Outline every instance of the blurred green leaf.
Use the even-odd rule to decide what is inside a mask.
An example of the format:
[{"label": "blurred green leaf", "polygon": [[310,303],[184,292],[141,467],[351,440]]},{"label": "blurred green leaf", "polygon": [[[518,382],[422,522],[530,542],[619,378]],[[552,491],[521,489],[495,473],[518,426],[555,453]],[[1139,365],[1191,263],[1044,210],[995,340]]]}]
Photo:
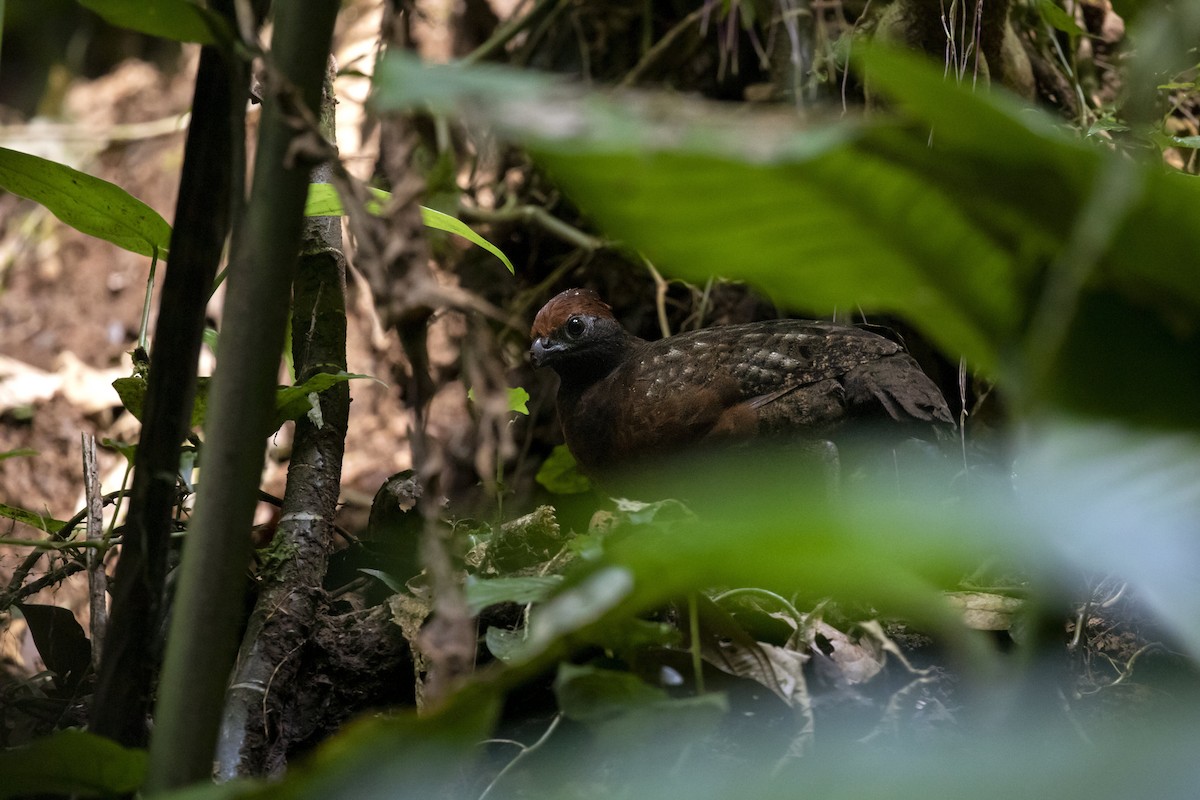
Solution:
[{"label": "blurred green leaf", "polygon": [[[364,379],[377,380],[371,376],[343,372],[333,373],[318,373],[302,384],[278,388],[276,394],[276,411],[271,430],[276,430],[285,423],[310,413],[313,407],[310,395],[315,395],[337,384],[354,379]],[[146,378],[138,375],[115,379],[113,385],[124,407],[138,420],[142,420],[146,390]],[[190,428],[203,427],[206,419],[207,399],[210,378],[202,377],[198,379],[190,421]]]},{"label": "blurred green leaf", "polygon": [[[638,249],[671,275],[697,280],[716,275],[750,281],[777,301],[822,312],[846,307],[901,314],[950,355],[964,355],[972,366],[997,376],[1022,409],[1044,408],[1038,348],[1057,347],[1057,341],[1017,341],[1043,332],[1029,329],[1030,312],[1069,267],[1080,273],[1087,291],[1117,291],[1178,331],[1200,324],[1200,227],[1192,224],[1200,205],[1200,181],[1148,162],[1112,169],[1131,158],[1071,134],[1061,122],[998,91],[978,94],[944,79],[941,68],[914,54],[874,46],[855,48],[872,88],[888,98],[891,117],[801,125],[793,115],[737,109],[660,95],[608,95],[501,68],[426,67],[402,58],[387,60],[376,79],[375,104],[384,109],[423,106],[484,122],[529,148],[572,199],[612,237]],[[1106,219],[1106,242],[1097,246],[1074,230],[1088,208],[1105,201],[1102,177],[1118,175],[1130,200]],[[1148,393],[1142,417],[1172,423],[1181,419],[1168,395]],[[1124,365],[1128,385],[1155,384],[1153,368],[1137,361]],[[1094,391],[1087,409],[1120,417],[1124,403],[1105,405],[1106,391]],[[1075,371],[1078,386],[1103,385],[1106,371]],[[1071,328],[1074,296],[1068,295],[1058,312]]]},{"label": "blurred green leaf", "polygon": [[1144,598],[1194,658],[1200,658],[1200,583],[1194,578],[1200,562],[1200,436],[1192,433],[1138,429],[1114,423],[1056,419],[1031,428],[1017,452],[1014,465],[1017,493],[1015,502],[996,507],[1004,514],[1000,522],[1025,533],[1018,540],[1021,554],[1034,555],[1029,539],[1047,545],[1058,557],[1038,562],[1049,569],[1035,585],[1049,594],[1057,590],[1055,582],[1070,574],[1112,574],[1128,581],[1131,589]]},{"label": "blurred green leaf", "polygon": [[581,721],[596,721],[606,719],[636,710],[644,710],[657,704],[669,703],[669,696],[661,689],[652,687],[628,672],[563,663],[559,667],[554,685],[554,689],[559,709],[569,718]]},{"label": "blurred green leaf", "polygon": [[5,148],[0,148],[0,188],[42,204],[64,223],[84,233],[112,243],[124,249],[147,256],[157,254],[159,258],[166,258],[171,234],[171,227],[157,212],[116,185],[55,162]]},{"label": "blurred green leaf", "polygon": [[1200,327],[1173,326],[1156,311],[1111,292],[1088,292],[1080,301],[1079,308],[1068,329],[1065,341],[1050,369],[1051,378],[1046,384],[1048,399],[1060,406],[1095,415],[1116,417],[1130,424],[1200,430],[1195,398],[1200,397]]},{"label": "blurred green leaf", "polygon": [[473,686],[455,695],[435,713],[419,717],[412,710],[385,717],[366,717],[345,726],[302,762],[292,765],[282,778],[213,785],[204,783],[190,789],[154,795],[162,800],[230,800],[237,798],[264,800],[396,800],[446,796],[481,753],[478,743],[489,734],[499,712],[499,699],[494,688]]},{"label": "blurred green leaf", "polygon": [[[908,145],[897,157],[908,160],[931,181],[944,186],[978,224],[1025,247],[1045,247],[1046,257],[1056,256],[1068,240],[1073,222],[1111,161],[1129,158],[1087,140],[1076,139],[1047,114],[1029,108],[1002,92],[972,93],[943,80],[939,69],[911,53],[874,47],[859,51],[869,81],[908,115],[928,126],[933,146],[917,150]],[[1160,163],[1146,161],[1130,172],[1137,184],[1136,200],[1118,227],[1090,282],[1093,287],[1113,286],[1176,311],[1192,319],[1200,319],[1200,269],[1191,255],[1200,249],[1200,228],[1190,223],[1200,208],[1200,179],[1163,169]]]},{"label": "blurred green leaf", "polygon": [[498,603],[509,602],[524,604],[541,601],[562,583],[562,577],[555,575],[544,576],[504,577],[488,579],[469,578],[466,585],[466,596],[470,613],[477,614],[485,608]]},{"label": "blurred green leaf", "polygon": [[19,448],[16,449],[0,452],[0,462],[9,458],[35,456],[39,454],[39,452],[31,448]]},{"label": "blurred green leaf", "polygon": [[536,482],[554,494],[576,494],[589,491],[591,487],[589,479],[580,472],[573,456],[565,445],[557,445],[539,468],[535,476]]},{"label": "blurred green leaf", "polygon": [[124,748],[107,738],[79,730],[64,730],[36,740],[26,746],[0,751],[0,772],[4,777],[0,784],[0,798],[68,794],[84,797],[114,796],[132,793],[140,786],[145,772],[146,756],[144,751]]},{"label": "blurred green leaf", "polygon": [[80,4],[94,11],[112,25],[176,41],[212,45],[231,41],[232,35],[224,19],[201,6],[187,0],[79,0]]},{"label": "blurred green leaf", "polygon": [[375,103],[385,109],[429,103],[437,110],[484,120],[525,144],[584,212],[595,219],[609,235],[637,248],[669,274],[700,281],[714,275],[750,280],[779,301],[820,311],[849,307],[903,313],[950,352],[964,353],[985,369],[996,364],[995,339],[1016,330],[1016,289],[1006,253],[971,224],[959,207],[921,177],[857,146],[873,126],[856,120],[804,128],[788,113],[747,114],[714,104],[663,97],[610,98],[513,72],[455,67],[426,67],[398,57],[389,59],[377,77]]},{"label": "blurred green leaf", "polygon": [[1036,7],[1041,18],[1048,24],[1057,30],[1067,34],[1073,38],[1082,36],[1086,33],[1076,22],[1074,18],[1070,15],[1053,0],[1038,0]]}]

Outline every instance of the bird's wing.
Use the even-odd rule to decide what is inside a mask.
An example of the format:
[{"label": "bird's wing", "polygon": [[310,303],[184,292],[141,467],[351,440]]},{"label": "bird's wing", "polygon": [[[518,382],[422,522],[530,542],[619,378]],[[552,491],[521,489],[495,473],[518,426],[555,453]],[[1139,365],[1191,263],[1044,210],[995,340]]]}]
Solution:
[{"label": "bird's wing", "polygon": [[920,368],[913,358],[904,352],[864,364],[849,371],[844,378],[848,407],[860,411],[881,409],[892,419],[899,422],[920,422],[954,426],[954,420],[943,396],[935,384]]}]

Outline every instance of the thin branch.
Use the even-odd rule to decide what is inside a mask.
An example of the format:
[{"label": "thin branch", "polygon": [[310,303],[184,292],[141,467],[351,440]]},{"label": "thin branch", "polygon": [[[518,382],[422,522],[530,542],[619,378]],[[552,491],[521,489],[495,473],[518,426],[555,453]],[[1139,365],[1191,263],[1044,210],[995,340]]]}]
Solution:
[{"label": "thin branch", "polygon": [[520,33],[539,19],[547,10],[551,6],[561,0],[537,0],[533,8],[525,15],[519,18],[513,18],[498,28],[488,40],[462,59],[464,63],[471,64],[488,58],[494,54]]},{"label": "thin branch", "polygon": [[[87,545],[84,543],[67,541],[66,538],[72,534],[75,528],[83,522],[89,510],[85,508],[78,512],[55,531],[50,532],[52,539],[46,540],[0,539],[0,544],[15,546],[30,546],[35,548],[14,571],[3,595],[0,595],[0,611],[4,611],[19,597],[27,596],[21,588],[24,581],[33,567],[46,550],[64,550]],[[127,494],[123,489],[103,495],[103,503],[106,505]],[[56,543],[55,539],[63,540]]]},{"label": "thin branch", "polygon": [[571,245],[590,252],[612,246],[609,242],[585,233],[552,215],[544,207],[531,205],[505,207],[493,210],[487,210],[460,205],[459,214],[466,221],[489,223],[511,223],[536,224],[552,235]]},{"label": "thin branch", "polygon": [[707,10],[707,4],[692,12],[667,32],[657,43],[646,52],[635,66],[625,76],[618,85],[619,88],[628,88],[639,82],[645,75],[674,45],[677,39],[690,29],[698,27]]},{"label": "thin branch", "polygon": [[237,652],[246,559],[250,556],[251,529],[281,354],[303,222],[304,205],[311,166],[308,132],[297,124],[296,102],[310,110],[318,107],[339,2],[278,3],[274,9],[271,82],[285,81],[291,92],[274,85],[265,99],[259,129],[251,198],[232,251],[224,314],[222,349],[210,391],[205,463],[221,465],[205,474],[191,523],[194,533],[185,544],[155,716],[145,791],[152,794],[210,778],[225,689]]},{"label": "thin branch", "polygon": [[85,494],[88,509],[87,520],[87,544],[99,546],[92,548],[87,555],[89,603],[89,614],[93,668],[98,671],[107,627],[107,577],[104,565],[106,546],[103,518],[103,504],[101,496],[96,452],[95,437],[81,433]]},{"label": "thin branch", "polygon": [[552,720],[546,730],[538,740],[527,747],[518,742],[510,740],[489,740],[494,743],[515,744],[521,748],[519,753],[501,769],[480,795],[478,800],[485,800],[502,778],[518,765],[522,761],[542,747],[549,739],[561,721],[563,716],[560,712]]}]

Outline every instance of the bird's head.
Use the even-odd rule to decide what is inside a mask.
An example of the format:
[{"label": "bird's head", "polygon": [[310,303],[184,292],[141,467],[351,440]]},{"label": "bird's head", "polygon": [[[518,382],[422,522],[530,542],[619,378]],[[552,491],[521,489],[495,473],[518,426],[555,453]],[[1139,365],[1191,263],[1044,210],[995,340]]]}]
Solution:
[{"label": "bird's head", "polygon": [[550,366],[561,374],[574,371],[603,372],[610,370],[617,364],[631,342],[636,340],[622,328],[613,315],[612,310],[594,291],[586,289],[569,289],[555,296],[537,314],[531,332],[533,341],[530,351],[531,361],[535,367]]}]

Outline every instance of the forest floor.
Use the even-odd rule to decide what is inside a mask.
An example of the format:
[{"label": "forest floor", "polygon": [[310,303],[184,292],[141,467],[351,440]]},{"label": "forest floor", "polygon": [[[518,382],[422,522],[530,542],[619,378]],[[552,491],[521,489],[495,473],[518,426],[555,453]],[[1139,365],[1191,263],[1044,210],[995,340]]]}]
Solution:
[{"label": "forest floor", "polygon": [[[122,407],[111,381],[131,374],[131,353],[137,344],[150,260],[73,230],[37,205],[8,194],[0,199],[0,453],[29,449],[33,454],[0,460],[0,502],[65,520],[84,506],[81,434],[128,444],[137,440],[140,425]],[[54,159],[118,184],[171,221],[195,65],[192,57],[170,72],[139,61],[127,61],[105,77],[73,83],[64,97],[65,122],[35,122],[6,129],[4,145]],[[364,527],[372,495],[388,476],[411,465],[405,437],[407,418],[393,372],[399,362],[399,346],[378,328],[367,293],[349,277],[348,371],[379,378],[351,382],[352,405],[343,476],[343,526],[351,530]],[[19,623],[0,631],[0,648],[6,667],[27,675],[42,669]],[[86,588],[80,574],[30,600],[69,608],[87,629]],[[273,494],[282,495],[292,423],[271,440],[263,487]],[[125,460],[116,450],[100,447],[99,460],[103,492],[119,489],[125,472]],[[0,586],[6,585],[25,548],[0,547]],[[442,424],[452,425],[467,401],[463,397],[442,403]],[[456,357],[447,337],[435,337],[447,361]],[[201,357],[201,374],[212,370],[213,355],[206,347]],[[30,531],[9,523],[3,536],[25,536]],[[212,318],[219,318],[220,290],[209,305]]]}]

